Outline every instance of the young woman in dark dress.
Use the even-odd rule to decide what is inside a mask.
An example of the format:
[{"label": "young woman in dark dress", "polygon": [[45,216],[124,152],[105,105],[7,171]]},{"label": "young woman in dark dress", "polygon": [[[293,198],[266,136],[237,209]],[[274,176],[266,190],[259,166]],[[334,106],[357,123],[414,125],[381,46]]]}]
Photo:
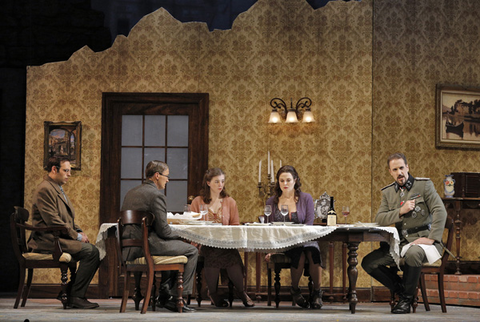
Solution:
[{"label": "young woman in dark dress", "polygon": [[[285,253],[291,260],[291,278],[292,282],[291,293],[296,304],[305,308],[310,307],[314,309],[320,309],[323,305],[320,279],[321,275],[321,260],[319,244],[315,241],[311,241],[287,251]],[[286,221],[309,225],[313,225],[314,217],[314,205],[312,195],[300,191],[301,182],[297,172],[293,166],[285,165],[279,169],[276,175],[276,182],[274,192],[274,196],[268,199],[266,204],[272,206],[272,213],[273,221],[277,221],[281,222]],[[314,290],[313,295],[308,303],[303,297],[298,286],[300,279],[303,274],[305,259],[308,259],[310,275],[314,284]],[[280,210],[282,205],[287,205],[289,210],[288,215],[284,218]],[[269,255],[265,258],[269,260]]]}]

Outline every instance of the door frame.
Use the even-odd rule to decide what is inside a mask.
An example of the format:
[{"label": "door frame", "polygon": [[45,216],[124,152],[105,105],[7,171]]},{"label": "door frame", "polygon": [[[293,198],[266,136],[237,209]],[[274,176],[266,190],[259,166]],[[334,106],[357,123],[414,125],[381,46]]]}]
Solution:
[{"label": "door frame", "polygon": [[[168,115],[189,115],[189,130],[188,173],[187,196],[197,195],[202,182],[204,173],[208,166],[208,139],[209,109],[209,93],[134,93],[104,92],[102,96],[102,118],[100,204],[99,224],[116,222],[121,203],[120,194],[121,148],[122,115],[156,115],[159,108]],[[107,255],[99,270],[99,298],[105,298],[119,295],[121,291],[118,287],[118,261],[114,242],[107,242]]]}]

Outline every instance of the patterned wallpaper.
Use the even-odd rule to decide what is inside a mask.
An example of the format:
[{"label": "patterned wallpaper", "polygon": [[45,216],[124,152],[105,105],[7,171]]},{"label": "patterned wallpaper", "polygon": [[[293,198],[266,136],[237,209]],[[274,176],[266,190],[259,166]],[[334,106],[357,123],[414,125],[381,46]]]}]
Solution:
[{"label": "patterned wallpaper", "polygon": [[[101,148],[101,92],[206,92],[210,94],[209,165],[223,168],[227,175],[227,189],[238,202],[242,221],[253,221],[261,212],[263,201],[257,196],[258,162],[263,159],[263,180],[266,180],[267,151],[271,152],[277,170],[280,160],[297,168],[303,183],[303,190],[317,198],[325,191],[337,199],[337,208],[348,203],[351,208],[350,220],[369,222],[379,203],[379,189],[391,181],[384,164],[386,156],[394,150],[402,150],[408,155],[413,175],[431,176],[440,192],[443,174],[453,171],[474,170],[474,160],[479,152],[434,150],[434,84],[439,83],[478,84],[478,63],[472,47],[478,48],[479,9],[473,7],[473,1],[426,1],[420,5],[413,1],[364,0],[360,2],[333,2],[315,11],[303,0],[259,0],[252,8],[238,17],[231,30],[210,32],[204,23],[180,23],[162,8],[143,18],[132,30],[128,37],[119,36],[110,50],[95,53],[85,46],[67,61],[28,68],[26,138],[25,195],[26,207],[31,209],[31,197],[42,176],[43,121],[83,121],[82,170],[75,172],[65,189],[75,206],[79,223],[93,240],[98,231]],[[311,97],[316,124],[268,124],[269,102],[274,96],[295,101],[304,96]],[[370,287],[371,279],[359,268],[358,287]],[[36,275],[35,280],[56,282],[55,274]],[[254,284],[254,256],[250,255],[249,282]],[[364,244],[359,249],[359,259],[375,245]],[[324,270],[322,284],[329,285],[329,274]],[[340,255],[337,250],[335,265],[340,268]],[[342,284],[339,274],[334,281],[335,286]],[[288,286],[288,274],[284,273],[284,282]],[[392,137],[401,139],[401,143],[393,142]],[[465,19],[462,13],[468,13],[471,18]],[[264,275],[261,284],[267,285]],[[466,39],[458,40],[460,33]]]},{"label": "patterned wallpaper", "polygon": [[[435,84],[450,84],[480,87],[480,8],[476,0],[380,1],[374,0],[373,5],[374,16],[373,47],[373,94],[372,195],[372,216],[380,203],[380,189],[392,181],[387,169],[386,160],[389,154],[402,150],[406,155],[412,175],[431,178],[439,194],[443,197],[443,181],[448,173],[465,171],[480,172],[480,151],[439,149],[435,149]],[[480,229],[479,210],[467,210],[462,213],[461,255],[465,261],[478,261],[480,257],[478,229]]]}]

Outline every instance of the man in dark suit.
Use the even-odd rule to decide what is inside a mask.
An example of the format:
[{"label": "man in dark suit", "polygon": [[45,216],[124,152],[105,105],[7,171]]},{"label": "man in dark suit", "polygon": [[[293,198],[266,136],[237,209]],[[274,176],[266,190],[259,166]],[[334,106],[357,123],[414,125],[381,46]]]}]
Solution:
[{"label": "man in dark suit", "polygon": [[[173,232],[167,222],[167,211],[165,195],[160,191],[165,189],[166,184],[169,180],[169,169],[167,164],[163,162],[154,160],[148,163],[145,170],[145,175],[146,179],[144,183],[130,190],[126,195],[123,202],[122,210],[135,210],[151,212],[155,217],[153,228],[148,237],[151,254],[158,256],[172,256],[183,255],[188,258],[184,273],[184,284],[183,295],[191,295],[198,255],[197,248],[180,240],[178,235]],[[143,256],[140,248],[132,247],[123,250],[123,254],[124,259],[130,261]],[[171,296],[163,306],[172,311],[177,311],[175,300],[177,287],[175,286],[169,290]],[[141,230],[139,226],[130,225],[124,229],[124,236],[127,238],[132,235],[140,238],[141,234]],[[183,312],[193,312],[195,310],[184,303]]]},{"label": "man in dark suit", "polygon": [[[60,236],[60,244],[63,251],[70,254],[74,260],[80,262],[73,285],[69,285],[68,295],[68,307],[72,308],[87,309],[97,308],[100,305],[88,301],[85,297],[86,292],[89,285],[98,268],[100,261],[98,249],[93,245],[89,243],[89,239],[85,233],[75,223],[75,212],[73,207],[64,192],[62,186],[66,184],[71,174],[71,166],[69,160],[65,158],[53,157],[49,159],[47,166],[48,174],[43,181],[37,188],[34,194],[32,215],[32,223],[35,227],[58,226],[64,226],[68,228],[68,235],[64,235]],[[35,251],[42,252],[53,252],[53,247],[54,235],[50,233],[34,232],[30,237],[28,246]]]}]

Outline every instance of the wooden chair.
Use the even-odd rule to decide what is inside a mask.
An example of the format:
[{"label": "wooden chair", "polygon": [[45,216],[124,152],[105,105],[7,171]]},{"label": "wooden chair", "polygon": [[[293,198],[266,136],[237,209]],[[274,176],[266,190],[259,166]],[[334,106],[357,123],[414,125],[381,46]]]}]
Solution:
[{"label": "wooden chair", "polygon": [[[447,313],[446,305],[444,287],[444,274],[445,268],[448,262],[449,252],[444,250],[441,261],[439,266],[427,265],[423,265],[417,290],[412,305],[413,313],[415,313],[418,305],[418,288],[420,288],[424,304],[426,311],[430,311],[430,308],[427,296],[425,280],[425,274],[437,274],[438,278],[438,288],[441,307],[443,313]],[[455,233],[454,224],[453,220],[448,216],[445,223],[445,230],[447,233],[446,240],[442,243],[446,248],[450,250],[453,244],[454,234]],[[391,296],[390,305],[392,309],[396,303],[395,294],[391,291]],[[397,270],[396,267],[392,267],[393,270]]]},{"label": "wooden chair", "polygon": [[[202,294],[203,279],[202,278],[202,272],[204,268],[204,264],[205,260],[204,256],[199,255],[198,257],[196,271],[195,297],[198,307],[201,307],[201,303],[203,299]],[[229,306],[231,307],[233,306],[234,294],[234,288],[233,284],[229,279],[228,286],[228,298]],[[191,300],[191,296],[189,295],[187,299],[187,305],[190,305]]]},{"label": "wooden chair", "polygon": [[[128,210],[120,212],[120,216],[117,222],[118,226],[117,243],[117,254],[119,261],[119,266],[124,277],[124,286],[120,310],[121,313],[125,311],[129,292],[130,276],[133,271],[136,276],[135,281],[135,289],[134,293],[135,309],[139,310],[139,303],[143,297],[144,299],[143,305],[141,310],[141,314],[146,313],[151,297],[155,299],[155,295],[156,291],[154,287],[155,282],[155,272],[168,271],[174,270],[178,271],[177,278],[178,289],[177,306],[178,312],[182,313],[183,303],[182,293],[183,289],[183,279],[184,265],[188,260],[186,256],[151,256],[148,240],[148,229],[152,224],[154,220],[154,215],[148,212]],[[126,247],[141,247],[145,256],[131,261],[123,261],[122,250]],[[121,239],[126,225],[141,225],[142,235],[140,239]],[[140,284],[140,276],[145,271],[147,278],[147,288],[144,297],[141,295]],[[155,301],[153,299],[152,308],[155,311]]]},{"label": "wooden chair", "polygon": [[[15,211],[11,216],[11,238],[14,251],[20,267],[20,274],[18,290],[14,308],[17,309],[21,296],[22,298],[21,308],[25,306],[31,287],[34,269],[49,268],[60,268],[61,274],[61,301],[65,310],[67,307],[67,290],[68,270],[70,270],[72,284],[75,279],[76,271],[76,262],[72,260],[71,255],[62,251],[59,240],[60,234],[68,234],[67,228],[61,226],[35,227],[26,223],[29,218],[29,212],[25,209],[21,207],[15,207]],[[51,232],[54,234],[53,249],[53,253],[33,253],[27,246],[26,231],[37,232]],[[28,270],[27,284],[25,286],[25,271]]]},{"label": "wooden chair", "polygon": [[[425,281],[425,274],[437,274],[438,278],[438,289],[441,307],[443,313],[447,313],[445,297],[444,286],[444,274],[445,268],[448,262],[449,252],[444,250],[441,260],[440,266],[423,265],[419,285],[423,300],[426,311],[430,311],[430,308],[427,296]],[[446,241],[444,244],[449,251],[452,247],[454,236],[454,225],[453,220],[448,216],[445,225],[445,230],[447,230],[447,234]]]},{"label": "wooden chair", "polygon": [[[275,295],[274,300],[276,304],[276,308],[280,307],[279,306],[280,300],[280,291],[281,287],[280,278],[280,273],[282,269],[291,269],[291,260],[285,254],[281,253],[275,253],[271,255],[270,260],[267,264],[267,306],[271,306],[272,280],[272,271],[275,272],[275,284],[274,282]],[[309,290],[309,298],[313,292],[313,281],[309,273],[309,266],[308,259],[305,259],[304,272],[304,276],[307,276],[309,280],[308,286]],[[295,306],[296,304],[292,298],[292,306]]]}]

